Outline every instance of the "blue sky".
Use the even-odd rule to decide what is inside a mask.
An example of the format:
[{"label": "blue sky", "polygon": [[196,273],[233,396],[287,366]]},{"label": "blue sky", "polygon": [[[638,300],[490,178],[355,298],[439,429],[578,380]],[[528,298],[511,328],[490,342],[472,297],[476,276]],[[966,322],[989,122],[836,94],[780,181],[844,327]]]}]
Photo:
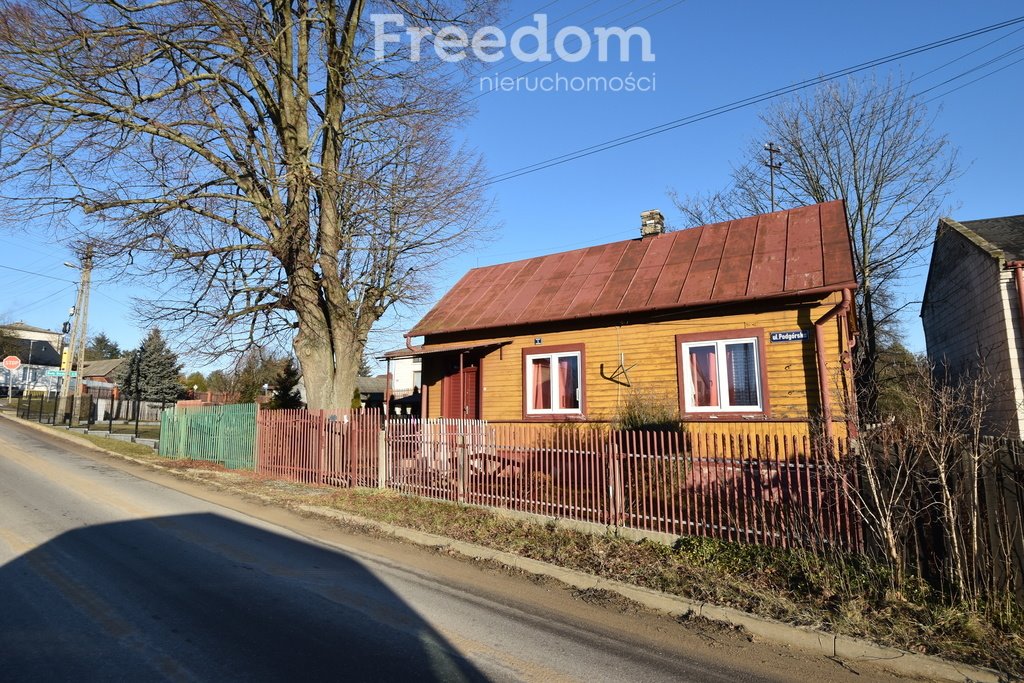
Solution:
[{"label": "blue sky", "polygon": [[[491,92],[475,99],[480,111],[464,128],[465,141],[484,155],[490,173],[496,175],[748,96],[1023,14],[1020,2],[734,2],[703,0],[640,0],[628,4],[604,0],[533,0],[509,4],[505,22],[544,6],[554,32],[569,23],[590,31],[596,26],[641,26],[650,32],[655,61],[642,62],[636,50],[630,62],[598,62],[595,53],[577,64],[555,63],[532,75],[654,76],[654,92]],[[756,105],[571,162],[488,186],[500,229],[434,274],[433,302],[469,268],[633,237],[638,232],[640,211],[660,207],[671,224],[677,218],[665,191],[674,187],[683,195],[722,188],[742,149],[759,134]],[[965,172],[956,182],[949,212],[958,219],[968,219],[1024,213],[1024,116],[1024,65],[1024,61],[931,102],[936,131],[947,134],[960,150]],[[0,226],[0,265],[27,270],[27,274],[0,268],[0,318],[58,328],[75,296],[72,284],[43,276],[75,280],[76,273],[61,265],[71,254],[38,238],[38,226]],[[920,89],[929,88],[1024,43],[1024,31],[1015,26],[880,67],[874,73],[881,78],[896,70],[908,78],[921,74],[1005,35],[997,42],[914,83]],[[143,334],[129,317],[128,302],[133,294],[110,280],[98,271],[90,311],[90,332],[103,331],[126,347],[136,345]],[[370,341],[375,353],[401,344],[401,334],[430,306],[400,309]],[[932,98],[1024,56],[1024,50],[926,94]],[[907,343],[913,351],[925,350],[915,305],[906,317]],[[912,300],[921,298],[926,254],[908,279],[905,295]],[[517,77],[536,67],[505,60],[491,71]]]}]

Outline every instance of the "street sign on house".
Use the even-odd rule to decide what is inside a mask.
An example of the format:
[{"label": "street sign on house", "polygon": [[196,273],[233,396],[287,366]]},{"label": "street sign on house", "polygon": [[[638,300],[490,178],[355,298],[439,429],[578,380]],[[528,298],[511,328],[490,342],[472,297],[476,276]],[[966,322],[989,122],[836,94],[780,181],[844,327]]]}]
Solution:
[{"label": "street sign on house", "polygon": [[20,358],[13,356],[8,356],[3,359],[3,367],[9,371],[13,371],[18,369],[22,365]]}]

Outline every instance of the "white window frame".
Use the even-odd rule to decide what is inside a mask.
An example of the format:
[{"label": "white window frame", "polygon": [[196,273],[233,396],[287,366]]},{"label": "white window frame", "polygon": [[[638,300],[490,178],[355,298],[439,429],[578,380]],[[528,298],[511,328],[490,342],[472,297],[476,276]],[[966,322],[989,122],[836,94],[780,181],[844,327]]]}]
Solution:
[{"label": "white window frame", "polygon": [[[757,337],[740,337],[686,342],[681,343],[681,361],[683,365],[684,388],[683,392],[686,413],[759,413],[764,411],[764,389],[762,385],[761,364],[761,345]],[[754,348],[754,373],[757,401],[757,405],[747,405],[735,406],[729,405],[728,374],[726,345],[752,343]],[[689,352],[691,348],[715,346],[716,366],[718,381],[718,406],[696,406],[692,404],[693,396],[691,389],[695,384],[693,379]]]},{"label": "white window frame", "polygon": [[[526,380],[524,388],[528,415],[581,415],[583,406],[582,398],[583,392],[583,377],[582,354],[578,351],[564,351],[560,352],[529,354],[525,356],[525,376]],[[575,357],[577,361],[577,382],[576,395],[578,408],[572,409],[564,409],[555,407],[557,403],[554,376],[550,382],[551,402],[552,409],[535,408],[533,404],[533,360],[539,358],[549,358],[552,374],[556,370],[559,358],[570,357]]]}]

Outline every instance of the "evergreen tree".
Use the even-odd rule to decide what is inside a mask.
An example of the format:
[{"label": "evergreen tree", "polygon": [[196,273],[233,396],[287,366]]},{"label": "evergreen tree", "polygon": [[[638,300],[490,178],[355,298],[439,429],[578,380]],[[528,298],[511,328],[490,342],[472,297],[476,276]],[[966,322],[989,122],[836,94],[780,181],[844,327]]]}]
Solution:
[{"label": "evergreen tree", "polygon": [[371,377],[373,373],[373,370],[370,365],[365,353],[360,357],[360,365],[358,371],[358,377]]},{"label": "evergreen tree", "polygon": [[[119,382],[123,392],[127,397],[135,398],[137,388],[143,400],[165,403],[176,401],[182,390],[178,377],[181,366],[177,363],[177,355],[170,350],[159,330],[154,328],[136,351],[129,356],[129,360],[123,367]],[[138,388],[134,385],[138,377]]]},{"label": "evergreen tree", "polygon": [[138,349],[129,352],[125,363],[120,368],[115,378],[118,387],[123,398],[132,400],[136,399],[137,378],[140,378],[140,368],[139,363],[140,355]]},{"label": "evergreen tree", "polygon": [[256,346],[245,354],[234,371],[234,387],[239,396],[238,401],[242,403],[253,403],[262,391],[263,384],[268,383],[271,378],[266,372],[262,349]]},{"label": "evergreen tree", "polygon": [[271,408],[286,409],[302,408],[302,403],[300,394],[296,387],[299,380],[299,373],[292,359],[288,358],[280,373],[274,382],[275,390],[270,404]]},{"label": "evergreen tree", "polygon": [[117,343],[113,341],[102,332],[101,332],[90,340],[85,350],[85,360],[89,361],[98,360],[114,359],[122,357],[124,352]]}]

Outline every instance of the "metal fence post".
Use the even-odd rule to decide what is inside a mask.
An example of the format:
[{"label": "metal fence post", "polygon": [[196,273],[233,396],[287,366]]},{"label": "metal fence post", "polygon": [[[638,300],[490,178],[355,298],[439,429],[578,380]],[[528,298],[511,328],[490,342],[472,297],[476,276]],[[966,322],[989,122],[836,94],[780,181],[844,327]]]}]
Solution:
[{"label": "metal fence post", "polygon": [[378,434],[377,453],[377,488],[382,490],[387,488],[387,477],[386,479],[387,469],[386,465],[387,459],[386,451],[387,445],[387,434],[386,429],[387,421],[383,420]]},{"label": "metal fence post", "polygon": [[607,521],[608,525],[620,526],[624,520],[623,495],[623,480],[621,451],[613,435],[608,442],[607,455],[609,502]]},{"label": "metal fence post", "polygon": [[464,428],[458,429],[458,465],[457,472],[458,498],[459,502],[465,502],[466,498],[466,493],[468,473],[468,444]]}]

